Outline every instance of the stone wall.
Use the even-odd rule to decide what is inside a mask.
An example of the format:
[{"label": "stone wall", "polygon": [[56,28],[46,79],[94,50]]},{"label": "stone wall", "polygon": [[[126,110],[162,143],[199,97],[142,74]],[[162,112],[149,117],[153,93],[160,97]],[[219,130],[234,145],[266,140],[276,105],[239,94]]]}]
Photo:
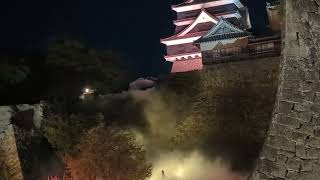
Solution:
[{"label": "stone wall", "polygon": [[286,0],[285,7],[286,13],[283,58],[281,64],[281,71],[279,79],[279,88],[272,121],[266,142],[253,178],[254,180],[277,179],[318,180],[320,176],[320,83],[319,79],[320,67],[320,9],[319,11],[320,0]]},{"label": "stone wall", "polygon": [[[23,180],[23,173],[20,158],[19,160],[20,155],[17,142],[17,137],[20,134],[16,131],[17,127],[12,124],[14,118],[18,118],[21,121],[25,121],[25,123],[30,123],[32,127],[36,128],[40,128],[41,121],[42,117],[42,108],[41,104],[33,105],[29,105],[23,104],[25,105],[9,106],[0,106],[0,171],[5,171],[5,175],[8,180]],[[29,115],[31,113],[24,113],[32,111],[30,118]],[[25,115],[27,117],[21,117]],[[1,178],[5,178],[0,176],[0,180]]]},{"label": "stone wall", "polygon": [[[234,172],[246,175],[251,172],[262,148],[263,144],[271,118],[277,91],[279,66],[280,57],[272,57],[267,58],[247,60],[209,65],[204,66],[203,70],[198,72],[181,73],[175,74],[160,80],[159,85],[159,90],[162,99],[168,108],[168,113],[175,112],[171,114],[171,121],[185,122],[191,127],[190,131],[187,129],[183,130],[190,133],[191,135],[182,135],[189,138],[187,141],[183,140],[181,147],[188,147],[192,149],[199,148],[207,159],[214,159],[218,157],[224,159],[231,167]],[[206,132],[200,136],[202,130]],[[194,121],[194,124],[190,123],[190,120]],[[192,137],[195,132],[196,136]],[[200,134],[196,132],[200,130]]]},{"label": "stone wall", "polygon": [[0,109],[0,147],[1,151],[0,158],[3,162],[1,163],[0,161],[0,164],[4,163],[5,166],[1,167],[2,169],[6,168],[8,180],[23,180],[23,177],[20,162],[16,144],[16,138],[15,140],[14,130],[13,126],[10,121],[13,111],[10,107],[6,106],[1,106]]},{"label": "stone wall", "polygon": [[254,167],[255,161],[259,155],[263,145],[263,141],[267,134],[266,130],[271,120],[277,89],[277,80],[279,69],[279,57],[266,58],[242,61],[223,63],[205,66],[201,73],[200,90],[201,97],[203,104],[197,106],[201,107],[199,111],[203,109],[208,109],[208,112],[205,113],[209,118],[211,122],[215,124],[210,131],[209,139],[205,142],[212,146],[207,148],[212,150],[209,156],[211,157],[216,155],[225,159],[230,163],[232,169],[236,172],[246,174]]}]

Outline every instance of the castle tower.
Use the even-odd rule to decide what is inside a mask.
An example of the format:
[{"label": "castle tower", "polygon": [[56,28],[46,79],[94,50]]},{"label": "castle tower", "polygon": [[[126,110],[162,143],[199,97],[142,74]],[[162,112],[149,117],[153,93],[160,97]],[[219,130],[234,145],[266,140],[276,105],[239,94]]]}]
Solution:
[{"label": "castle tower", "polygon": [[208,31],[218,23],[220,18],[228,19],[231,22],[238,22],[242,15],[239,10],[244,7],[240,0],[187,0],[180,4],[172,6],[172,10],[177,13],[177,20],[173,21],[176,26],[175,33],[173,36],[167,38],[161,39],[161,43],[165,44],[167,47],[167,54],[165,57],[166,61],[174,62],[171,71],[171,73],[192,71],[197,70],[201,70],[203,66],[202,59],[201,50],[192,43],[208,33]]}]

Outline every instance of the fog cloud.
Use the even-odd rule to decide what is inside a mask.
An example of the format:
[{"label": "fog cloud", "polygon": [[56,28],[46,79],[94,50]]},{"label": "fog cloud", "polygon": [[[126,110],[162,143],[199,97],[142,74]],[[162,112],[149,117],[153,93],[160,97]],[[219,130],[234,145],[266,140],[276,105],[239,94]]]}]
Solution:
[{"label": "fog cloud", "polygon": [[148,126],[147,131],[136,131],[136,138],[139,143],[143,144],[146,150],[148,159],[153,164],[152,176],[147,180],[245,180],[246,176],[233,172],[227,162],[218,157],[206,157],[200,147],[194,146],[186,149],[175,146],[172,143],[172,139],[177,133],[177,124],[178,116],[159,96],[155,96],[151,100],[145,107],[144,113]]}]

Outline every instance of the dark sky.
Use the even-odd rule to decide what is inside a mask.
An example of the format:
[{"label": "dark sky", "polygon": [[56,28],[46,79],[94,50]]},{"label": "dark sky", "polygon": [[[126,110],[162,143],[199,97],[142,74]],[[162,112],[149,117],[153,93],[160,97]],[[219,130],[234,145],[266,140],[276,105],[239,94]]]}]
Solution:
[{"label": "dark sky", "polygon": [[0,48],[15,50],[40,50],[45,49],[48,39],[55,37],[66,37],[79,40],[83,42],[90,47],[102,49],[110,49],[120,53],[129,61],[132,69],[142,75],[154,74],[167,72],[170,65],[163,60],[164,47],[160,43],[160,37],[165,37],[173,34],[172,13],[170,9],[171,4],[180,2],[177,0],[173,1],[167,0],[83,0],[31,0],[25,1],[17,0],[9,1],[1,5],[0,12],[2,25],[0,29]]},{"label": "dark sky", "polygon": [[0,11],[1,28],[0,29],[0,48],[18,51],[25,50],[41,50],[45,49],[48,39],[55,37],[66,37],[82,41],[89,47],[101,49],[110,49],[120,53],[130,62],[130,68],[141,76],[168,72],[170,65],[162,58],[166,48],[160,44],[160,38],[172,35],[174,27],[172,23],[173,13],[170,9],[171,4],[177,4],[183,0],[80,0],[7,0],[7,2],[1,4]]}]

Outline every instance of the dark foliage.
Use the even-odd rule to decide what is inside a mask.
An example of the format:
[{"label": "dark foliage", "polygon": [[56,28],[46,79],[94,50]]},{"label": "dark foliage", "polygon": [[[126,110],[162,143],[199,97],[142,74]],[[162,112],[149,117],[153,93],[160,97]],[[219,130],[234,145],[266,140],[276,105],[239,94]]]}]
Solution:
[{"label": "dark foliage", "polygon": [[86,87],[95,89],[97,93],[104,94],[121,90],[126,88],[128,83],[131,79],[129,78],[128,73],[125,69],[125,65],[119,56],[114,53],[106,51],[97,51],[87,48],[77,41],[69,40],[55,40],[50,43],[47,52],[42,54],[41,53],[19,54],[17,55],[7,54],[0,56],[0,104],[8,104],[37,103],[41,100],[45,100],[51,102],[58,102],[64,104],[66,107],[81,95]]}]

